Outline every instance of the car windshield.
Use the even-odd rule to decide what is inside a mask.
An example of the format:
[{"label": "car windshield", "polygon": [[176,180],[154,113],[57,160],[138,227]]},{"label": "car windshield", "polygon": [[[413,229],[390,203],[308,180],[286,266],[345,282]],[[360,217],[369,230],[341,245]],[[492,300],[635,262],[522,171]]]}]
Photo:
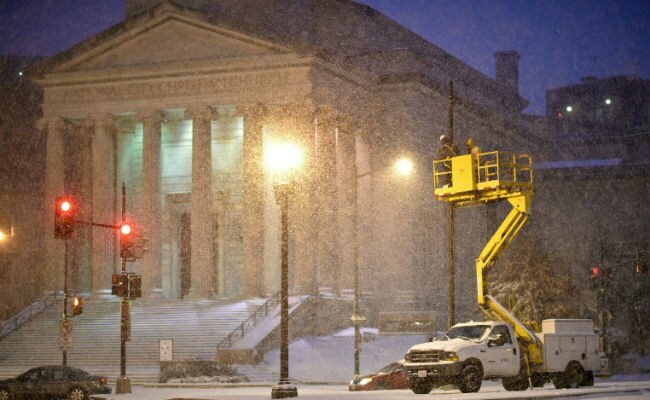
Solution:
[{"label": "car windshield", "polygon": [[452,327],[447,333],[447,337],[451,339],[457,338],[466,339],[480,339],[485,333],[490,326],[484,325],[472,325],[470,326],[460,326]]},{"label": "car windshield", "polygon": [[385,366],[381,368],[378,372],[381,373],[389,373],[396,369],[399,365],[399,363],[392,363],[390,364]]}]

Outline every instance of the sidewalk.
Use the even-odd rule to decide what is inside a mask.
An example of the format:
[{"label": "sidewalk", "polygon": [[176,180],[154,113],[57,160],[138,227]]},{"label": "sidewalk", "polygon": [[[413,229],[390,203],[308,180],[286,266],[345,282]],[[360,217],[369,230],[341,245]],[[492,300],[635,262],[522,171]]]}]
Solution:
[{"label": "sidewalk", "polygon": [[[337,400],[347,398],[358,400],[411,400],[415,397],[420,398],[430,398],[434,395],[436,400],[457,400],[470,399],[474,400],[521,399],[578,399],[584,397],[590,399],[609,399],[644,400],[650,398],[650,381],[624,382],[615,382],[577,389],[555,389],[550,384],[542,388],[520,392],[505,392],[499,382],[484,381],[480,392],[463,394],[456,390],[433,390],[429,396],[419,396],[414,394],[409,390],[391,390],[360,392],[349,392],[346,385],[318,385],[296,384],[299,398],[308,398],[312,400]],[[195,387],[153,387],[133,386],[131,394],[93,395],[90,399],[97,400],[255,400],[270,399],[272,385],[252,384],[248,385],[230,384],[216,385],[201,388]]]}]

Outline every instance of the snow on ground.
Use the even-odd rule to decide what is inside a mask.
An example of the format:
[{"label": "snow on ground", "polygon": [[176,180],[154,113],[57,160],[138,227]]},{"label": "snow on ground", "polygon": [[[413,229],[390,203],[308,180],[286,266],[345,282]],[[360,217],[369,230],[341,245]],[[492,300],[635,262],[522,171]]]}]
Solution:
[{"label": "snow on ground", "polygon": [[[354,328],[349,328],[330,336],[310,336],[301,338],[290,343],[289,348],[289,374],[291,378],[303,382],[348,382],[354,375]],[[361,328],[363,340],[361,344],[360,363],[360,375],[371,373],[392,362],[403,359],[406,352],[412,345],[426,341],[427,337],[423,335],[388,336],[378,335],[378,328]],[[265,368],[279,372],[279,348],[266,353],[264,363]]]},{"label": "snow on ground", "polygon": [[[644,389],[634,389],[628,393],[622,389],[615,392],[594,394],[585,393],[576,397],[578,391],[574,389],[553,390],[545,389],[530,390],[523,392],[504,392],[499,383],[487,381],[479,393],[463,394],[456,390],[442,391],[437,390],[428,395],[416,395],[409,390],[389,390],[362,392],[348,392],[347,386],[323,385],[306,385],[296,384],[298,392],[298,399],[321,400],[339,400],[343,399],[366,400],[411,400],[416,399],[431,400],[484,400],[521,399],[586,400],[648,400],[650,396],[650,386],[647,381]],[[271,387],[194,388],[146,388],[135,386],[131,394],[111,395],[98,395],[93,397],[99,399],[122,400],[167,400],[171,399],[234,400],[266,400],[270,398]]]}]

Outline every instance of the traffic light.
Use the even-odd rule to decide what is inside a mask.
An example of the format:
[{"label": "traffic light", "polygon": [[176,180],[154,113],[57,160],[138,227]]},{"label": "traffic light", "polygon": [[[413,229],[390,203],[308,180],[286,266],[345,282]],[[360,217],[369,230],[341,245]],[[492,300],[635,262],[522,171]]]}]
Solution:
[{"label": "traffic light", "polygon": [[132,299],[141,298],[141,275],[132,273],[127,274],[128,286],[128,298]]},{"label": "traffic light", "polygon": [[82,313],[83,311],[83,299],[80,297],[73,297],[71,304],[72,304],[71,312],[73,317]]},{"label": "traffic light", "polygon": [[55,226],[54,233],[55,238],[60,239],[67,240],[71,238],[74,232],[75,224],[75,220],[77,212],[77,206],[71,196],[57,196],[55,202],[55,217],[54,222]]},{"label": "traffic light", "polygon": [[134,249],[136,240],[135,227],[132,223],[124,222],[120,226],[119,230],[120,240],[120,257],[127,259],[134,259]]},{"label": "traffic light", "polygon": [[590,273],[590,289],[594,290],[601,289],[603,285],[603,278],[601,268],[597,266],[595,266],[591,268]]},{"label": "traffic light", "polygon": [[639,248],[638,247],[635,263],[635,269],[637,274],[647,274],[648,270],[647,261],[647,254],[645,249]]},{"label": "traffic light", "polygon": [[128,293],[128,282],[126,274],[112,274],[112,294],[116,296],[122,297],[126,297]]}]

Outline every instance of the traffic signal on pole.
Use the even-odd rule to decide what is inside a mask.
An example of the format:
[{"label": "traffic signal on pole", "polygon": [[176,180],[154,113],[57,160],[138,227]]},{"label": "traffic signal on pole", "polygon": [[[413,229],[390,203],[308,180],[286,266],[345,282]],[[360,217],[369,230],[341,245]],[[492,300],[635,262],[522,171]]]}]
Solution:
[{"label": "traffic signal on pole", "polygon": [[126,274],[112,274],[112,294],[119,297],[126,297],[128,293],[128,282]]},{"label": "traffic signal on pole", "polygon": [[645,249],[639,248],[638,247],[635,263],[635,269],[637,274],[647,274],[648,270],[647,261],[647,253]]},{"label": "traffic signal on pole", "polygon": [[599,266],[595,266],[591,268],[590,273],[590,289],[595,290],[600,289],[602,288],[603,280],[602,272],[600,267]]},{"label": "traffic signal on pole", "polygon": [[133,273],[129,273],[127,276],[128,284],[128,298],[132,299],[141,298],[141,275]]},{"label": "traffic signal on pole", "polygon": [[127,222],[123,222],[120,226],[119,230],[120,240],[120,257],[127,259],[134,259],[134,250],[136,239],[136,233],[135,225]]},{"label": "traffic signal on pole", "polygon": [[83,298],[79,297],[73,297],[71,304],[72,304],[71,312],[73,317],[82,313],[83,311]]},{"label": "traffic signal on pole", "polygon": [[74,232],[75,224],[75,220],[77,213],[77,206],[72,197],[68,196],[57,196],[55,202],[54,236],[58,239],[67,240],[71,238]]}]

